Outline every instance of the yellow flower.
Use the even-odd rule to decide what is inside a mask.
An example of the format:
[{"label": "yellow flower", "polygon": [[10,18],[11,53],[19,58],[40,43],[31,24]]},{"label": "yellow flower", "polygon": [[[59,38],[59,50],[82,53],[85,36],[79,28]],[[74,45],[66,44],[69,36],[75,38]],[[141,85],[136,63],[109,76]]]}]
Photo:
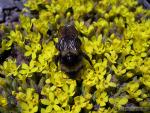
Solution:
[{"label": "yellow flower", "polygon": [[38,44],[34,43],[36,44],[32,43],[31,46],[26,45],[25,48],[27,51],[25,52],[25,56],[30,56],[31,55],[33,60],[34,58],[35,60],[36,56],[37,51],[41,50],[41,46],[42,45]]},{"label": "yellow flower", "polygon": [[116,37],[115,36],[112,42],[112,44],[110,48],[111,48],[117,52],[117,53],[122,52],[123,40],[120,39]]},{"label": "yellow flower", "polygon": [[48,106],[44,109],[43,107],[41,110],[42,113],[51,113],[52,110],[59,111],[62,109],[57,105],[59,104],[59,100],[55,97],[54,93],[50,92],[49,93],[47,99],[41,99],[41,102],[43,105],[47,105]]},{"label": "yellow flower", "polygon": [[145,57],[144,62],[139,68],[142,73],[146,74],[150,74],[150,64],[149,66],[150,62],[150,58],[146,58]]},{"label": "yellow flower", "polygon": [[103,79],[103,78],[106,73],[107,63],[108,63],[107,59],[102,60],[104,61],[100,60],[96,63],[95,63],[94,67],[96,75],[97,73],[98,75],[98,77],[100,80]]},{"label": "yellow flower", "polygon": [[0,86],[2,86],[6,84],[6,80],[5,79],[0,77]]},{"label": "yellow flower", "polygon": [[[20,102],[20,106],[22,107],[22,113],[36,113],[38,110],[38,106],[33,106],[33,104],[31,103]],[[29,104],[29,105],[28,106],[28,104]]]},{"label": "yellow flower", "polygon": [[5,107],[6,107],[7,103],[7,99],[0,95],[0,106]]},{"label": "yellow flower", "polygon": [[[31,47],[35,45],[36,44],[37,44],[37,48],[40,48],[38,47],[39,45],[38,44],[41,38],[41,37],[40,33],[35,32],[31,32],[24,38],[29,41],[30,41]],[[25,48],[26,50],[26,46],[25,44]],[[35,46],[35,48],[36,48],[36,47]]]},{"label": "yellow flower", "polygon": [[116,85],[113,81],[112,83],[111,80],[112,75],[111,74],[107,75],[107,76],[106,80],[104,80],[103,84],[104,82],[104,86],[105,88],[112,87],[116,87]]},{"label": "yellow flower", "polygon": [[[125,59],[124,64],[127,69],[132,69],[139,68],[143,61],[141,57],[137,56],[129,56]],[[137,71],[138,71],[138,70],[137,69]]]},{"label": "yellow flower", "polygon": [[[47,106],[45,107],[47,108],[42,108],[41,111],[43,113],[51,113],[52,111],[59,112],[63,109],[57,104],[64,104],[59,102],[61,102],[61,99],[58,98],[60,98],[58,93],[62,94],[62,91],[55,86],[53,85],[51,88],[49,85],[45,85],[42,90],[41,94],[47,97],[43,99],[40,99],[42,104]],[[63,98],[62,96],[61,98]]]},{"label": "yellow flower", "polygon": [[103,44],[102,41],[102,35],[97,36],[99,37],[94,36],[93,35],[92,40],[93,45],[92,43],[93,46],[93,50],[94,48],[93,54],[98,54],[99,55],[103,53],[104,53],[105,49]]},{"label": "yellow flower", "polygon": [[[96,85],[98,83],[98,76],[99,76],[99,74],[96,74],[94,73],[94,70],[88,69],[84,71],[84,73],[83,73],[83,77],[85,77],[83,81],[83,85],[85,85],[87,87],[93,86]],[[87,75],[85,76],[85,75]]]},{"label": "yellow flower", "polygon": [[134,82],[132,81],[128,83],[125,88],[127,92],[128,92],[131,97],[132,99],[132,97],[136,99],[137,98],[138,100],[138,98],[142,93],[142,92],[139,88],[138,90],[139,86],[139,82]]},{"label": "yellow flower", "polygon": [[148,99],[145,100],[141,102],[140,101],[140,106],[145,107],[147,108],[145,109],[149,109],[150,107],[150,103]]},{"label": "yellow flower", "polygon": [[86,36],[87,36],[94,30],[94,26],[92,25],[88,26],[88,27],[84,25],[84,22],[82,20],[81,22],[75,21],[75,23],[77,30],[84,34]]},{"label": "yellow flower", "polygon": [[66,94],[66,95],[71,96],[73,96],[75,94],[76,82],[74,81],[66,81],[67,84],[64,84],[62,87],[62,88]]},{"label": "yellow flower", "polygon": [[140,81],[148,88],[150,88],[150,78],[149,74],[144,74],[141,78],[140,76]]},{"label": "yellow flower", "polygon": [[122,53],[124,56],[130,54],[131,52],[131,47],[133,43],[133,40],[126,40],[122,43],[125,43],[123,44]]},{"label": "yellow flower", "polygon": [[123,106],[121,105],[125,105],[128,101],[128,98],[126,97],[117,97],[115,98],[109,98],[109,102],[113,105],[115,106],[113,107],[117,107],[115,108],[119,109]]},{"label": "yellow flower", "polygon": [[107,101],[108,103],[108,97],[107,92],[104,92],[96,91],[96,100],[97,104],[99,104],[101,106],[105,106],[106,104]]},{"label": "yellow flower", "polygon": [[6,50],[12,49],[11,48],[11,46],[13,42],[12,40],[7,41],[6,39],[3,39],[1,43],[0,52],[0,54],[4,52]]},{"label": "yellow flower", "polygon": [[130,78],[134,76],[134,73],[130,71],[129,70],[126,74],[127,78]]},{"label": "yellow flower", "polygon": [[31,29],[32,25],[31,20],[29,16],[26,16],[22,14],[20,14],[20,17],[21,27],[25,29],[25,31],[29,33]]},{"label": "yellow flower", "polygon": [[116,63],[116,61],[118,57],[118,56],[115,51],[110,51],[110,53],[106,53],[104,54],[111,63]]},{"label": "yellow flower", "polygon": [[28,88],[26,91],[26,93],[21,93],[23,92],[16,93],[16,97],[19,102],[19,104],[21,107],[22,113],[36,113],[38,110],[39,99],[39,95],[33,91],[35,90],[31,88]]},{"label": "yellow flower", "polygon": [[8,36],[10,40],[14,43],[14,42],[18,44],[19,46],[23,47],[24,46],[24,42],[25,42],[23,38],[22,33],[20,31],[16,30],[17,31],[12,31],[10,32],[10,36]]},{"label": "yellow flower", "polygon": [[73,113],[79,113],[81,109],[82,108],[86,107],[87,109],[91,109],[92,108],[92,104],[89,103],[90,100],[86,98],[85,98],[82,96],[76,96],[74,99],[75,104],[73,105],[72,110]]},{"label": "yellow flower", "polygon": [[2,74],[9,76],[11,75],[16,76],[18,75],[18,70],[20,66],[17,66],[16,64],[16,60],[12,59],[8,59],[8,61],[6,61],[2,64],[4,65],[0,65],[0,69]]},{"label": "yellow flower", "polygon": [[39,68],[35,66],[35,64],[36,62],[32,60],[33,61],[30,61],[29,67],[26,63],[22,63],[22,70],[19,71],[19,73],[26,76],[27,77],[31,77],[32,75],[32,73],[36,72],[38,69]]},{"label": "yellow flower", "polygon": [[94,50],[92,42],[89,40],[87,39],[89,38],[84,37],[82,43],[83,41],[83,48],[87,54],[91,55],[92,54]]},{"label": "yellow flower", "polygon": [[116,75],[119,76],[123,75],[126,71],[125,67],[121,64],[118,64],[116,68],[115,65],[112,65],[112,68]]},{"label": "yellow flower", "polygon": [[[52,59],[54,55],[57,55],[58,53],[58,52],[55,47],[54,42],[50,41],[49,43],[43,43],[42,46],[43,50],[42,48],[42,53],[39,57],[39,61],[42,63],[40,60],[44,60],[45,61],[50,62],[54,59]],[[43,58],[40,58],[41,57]]]},{"label": "yellow flower", "polygon": [[[34,38],[34,40],[38,38],[38,42],[40,38],[40,34],[38,34],[41,33],[45,36],[47,35],[48,26],[48,22],[47,18],[50,19],[47,17],[51,16],[51,14],[47,12],[42,11],[44,12],[40,13],[39,17],[40,15],[40,19],[35,19],[35,18],[31,20],[35,28],[33,29],[35,29],[39,32],[39,33],[37,33],[37,35],[38,36],[34,35],[35,36],[37,37],[35,37],[32,39],[30,40],[33,40]],[[43,18],[44,15],[45,18]],[[41,22],[42,21],[44,22]]]}]

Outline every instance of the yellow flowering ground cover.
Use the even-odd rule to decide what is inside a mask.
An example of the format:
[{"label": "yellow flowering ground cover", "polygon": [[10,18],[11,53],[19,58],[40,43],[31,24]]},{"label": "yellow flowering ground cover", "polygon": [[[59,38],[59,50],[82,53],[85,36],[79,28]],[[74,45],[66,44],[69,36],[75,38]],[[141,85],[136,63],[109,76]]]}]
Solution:
[{"label": "yellow flowering ground cover", "polygon": [[[20,14],[19,23],[13,23],[13,25],[6,26],[3,24],[0,25],[0,31],[3,32],[0,48],[0,55],[12,48],[11,55],[0,63],[0,112],[3,113],[116,113],[120,112],[122,113],[126,112],[121,110],[126,107],[141,107],[144,113],[148,113],[148,108],[150,108],[150,18],[150,10],[146,9],[136,0],[27,0],[25,7]],[[82,42],[82,49],[90,58],[93,64],[93,68],[86,60],[83,60],[84,68],[78,73],[79,77],[76,79],[72,79],[60,70],[60,65],[56,66],[54,59],[54,56],[59,53],[54,44],[57,42],[59,37],[58,30],[61,26],[73,23],[78,31],[78,35]]]}]

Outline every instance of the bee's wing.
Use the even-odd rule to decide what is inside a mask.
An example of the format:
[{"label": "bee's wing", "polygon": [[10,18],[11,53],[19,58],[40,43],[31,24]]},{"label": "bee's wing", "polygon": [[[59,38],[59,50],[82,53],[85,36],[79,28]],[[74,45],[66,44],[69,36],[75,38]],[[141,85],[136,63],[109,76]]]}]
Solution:
[{"label": "bee's wing", "polygon": [[67,38],[67,37],[70,38],[77,38],[78,37],[78,33],[75,27],[73,26],[75,25],[66,25],[62,27],[60,27],[59,32],[61,36]]}]

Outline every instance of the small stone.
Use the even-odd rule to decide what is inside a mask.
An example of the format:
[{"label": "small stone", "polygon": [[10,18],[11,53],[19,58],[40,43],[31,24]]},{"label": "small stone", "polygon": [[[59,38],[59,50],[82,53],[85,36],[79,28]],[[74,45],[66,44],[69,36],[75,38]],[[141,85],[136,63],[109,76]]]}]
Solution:
[{"label": "small stone", "polygon": [[21,11],[23,8],[23,3],[20,1],[15,1],[16,6],[19,11]]},{"label": "small stone", "polygon": [[150,9],[150,0],[143,0],[143,4],[146,9]]},{"label": "small stone", "polygon": [[5,19],[6,22],[10,22],[10,16],[6,16]]},{"label": "small stone", "polygon": [[27,1],[28,0],[22,0],[22,2],[24,5]]},{"label": "small stone", "polygon": [[0,8],[5,9],[12,9],[16,7],[13,0],[0,0]]},{"label": "small stone", "polygon": [[150,0],[138,0],[138,3],[144,5],[142,6],[146,9],[150,9]]},{"label": "small stone", "polygon": [[18,12],[13,11],[11,14],[10,22],[11,20],[11,22],[15,22],[19,20],[19,16]]},{"label": "small stone", "polygon": [[4,10],[3,12],[5,15],[6,16],[10,15],[10,10]]},{"label": "small stone", "polygon": [[0,8],[0,23],[4,22],[4,14],[2,8]]}]

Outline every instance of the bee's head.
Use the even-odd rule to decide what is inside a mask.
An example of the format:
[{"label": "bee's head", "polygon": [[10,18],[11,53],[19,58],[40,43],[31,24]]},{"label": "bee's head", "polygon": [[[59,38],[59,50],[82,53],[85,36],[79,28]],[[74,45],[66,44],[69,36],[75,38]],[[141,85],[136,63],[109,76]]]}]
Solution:
[{"label": "bee's head", "polygon": [[60,34],[62,38],[77,38],[78,37],[78,33],[74,25],[67,25],[60,27],[59,32],[59,34]]},{"label": "bee's head", "polygon": [[68,52],[70,53],[66,53],[62,54],[61,59],[63,60],[61,60],[63,64],[65,64],[69,66],[69,65],[72,66],[76,64],[77,64],[77,61],[78,63],[81,59],[79,53],[73,54],[75,53]]}]

